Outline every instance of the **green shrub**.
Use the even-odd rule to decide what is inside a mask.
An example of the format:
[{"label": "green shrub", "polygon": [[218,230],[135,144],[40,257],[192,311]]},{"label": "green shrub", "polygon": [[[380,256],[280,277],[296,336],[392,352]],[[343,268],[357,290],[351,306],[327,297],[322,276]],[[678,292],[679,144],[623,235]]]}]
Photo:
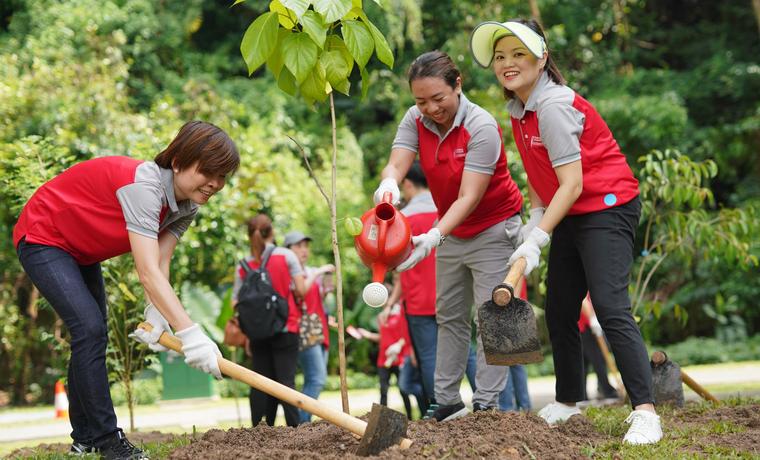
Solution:
[{"label": "green shrub", "polygon": [[[660,348],[668,354],[669,358],[682,366],[701,364],[708,364],[740,361],[757,360],[760,355],[760,333],[742,342],[724,343],[714,338],[692,337],[680,343]],[[650,347],[650,352],[658,348]]]},{"label": "green shrub", "polygon": [[[136,403],[143,405],[155,403],[161,399],[162,389],[162,379],[157,378],[151,379],[137,379],[133,381],[133,390],[135,394]],[[115,406],[126,404],[126,395],[124,387],[121,383],[117,382],[111,386],[111,396]]]}]

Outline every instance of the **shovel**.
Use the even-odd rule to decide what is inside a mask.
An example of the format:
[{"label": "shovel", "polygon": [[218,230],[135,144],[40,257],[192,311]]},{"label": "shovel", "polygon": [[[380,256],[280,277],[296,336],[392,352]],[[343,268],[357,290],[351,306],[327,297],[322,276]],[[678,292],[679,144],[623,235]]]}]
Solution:
[{"label": "shovel", "polygon": [[543,356],[540,350],[535,316],[531,306],[527,301],[514,297],[514,290],[522,276],[527,262],[524,258],[519,258],[511,267],[503,283],[495,287],[492,293],[492,300],[485,303],[478,309],[479,328],[486,361],[490,365],[503,365],[507,366],[539,362],[543,360]]},{"label": "shovel", "polygon": [[674,405],[678,407],[682,407],[684,402],[682,383],[688,386],[702,398],[715,403],[719,403],[719,400],[687,374],[681,370],[677,363],[671,361],[663,351],[656,351],[652,354],[650,364],[652,368],[654,397],[656,405],[665,403]]},{"label": "shovel", "polygon": [[[284,402],[304,410],[346,430],[361,438],[356,454],[362,456],[376,455],[388,447],[395,445],[399,445],[401,449],[408,449],[412,443],[411,439],[404,438],[407,428],[407,419],[405,415],[381,405],[374,404],[367,422],[338,410],[277,382],[219,356],[218,363],[221,373],[246,384]],[[175,337],[164,332],[159,339],[160,344],[181,354],[182,342]],[[153,328],[150,323],[140,323],[139,327],[150,332]]]}]

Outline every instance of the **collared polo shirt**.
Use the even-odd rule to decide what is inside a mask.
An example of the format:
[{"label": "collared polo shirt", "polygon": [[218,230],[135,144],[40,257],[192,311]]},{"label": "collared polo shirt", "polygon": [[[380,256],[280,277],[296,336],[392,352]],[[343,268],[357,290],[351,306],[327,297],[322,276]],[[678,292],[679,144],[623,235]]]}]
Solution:
[{"label": "collared polo shirt", "polygon": [[174,195],[173,170],[160,168],[156,163],[123,156],[109,156],[92,159],[76,164],[41,186],[27,202],[14,228],[13,236],[15,247],[24,236],[27,242],[57,247],[69,253],[80,265],[90,265],[131,251],[128,230],[155,239],[164,231],[170,231],[178,240],[188,228],[197,212],[198,205],[188,200],[177,203]]},{"label": "collared polo shirt", "polygon": [[525,105],[517,98],[513,98],[508,104],[515,142],[520,153],[529,181],[545,205],[550,203],[559,186],[554,168],[577,161],[581,161],[583,176],[583,190],[567,214],[582,214],[598,211],[627,203],[638,195],[638,183],[611,132],[602,118],[590,103],[567,86],[555,84],[545,71],[539,78]]},{"label": "collared polo shirt", "polygon": [[407,150],[418,155],[440,218],[444,216],[450,207],[458,198],[463,171],[467,170],[491,176],[487,189],[477,206],[450,234],[460,238],[472,238],[487,228],[518,213],[522,205],[522,196],[509,173],[500,130],[495,120],[489,113],[460,94],[459,105],[452,127],[445,133],[440,133],[434,121],[424,116],[415,104],[409,109],[399,125],[393,147]]}]

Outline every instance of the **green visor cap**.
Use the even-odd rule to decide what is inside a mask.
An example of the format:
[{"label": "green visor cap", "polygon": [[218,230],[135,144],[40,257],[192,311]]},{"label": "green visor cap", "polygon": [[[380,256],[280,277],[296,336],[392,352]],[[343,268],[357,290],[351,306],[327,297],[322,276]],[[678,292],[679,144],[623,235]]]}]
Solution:
[{"label": "green visor cap", "polygon": [[470,45],[473,56],[477,64],[485,68],[489,67],[493,59],[494,51],[494,45],[501,37],[512,35],[518,38],[534,56],[540,59],[547,50],[546,43],[544,39],[537,33],[527,26],[521,23],[508,21],[509,22],[499,23],[490,21],[479,24],[473,31],[471,36]]}]

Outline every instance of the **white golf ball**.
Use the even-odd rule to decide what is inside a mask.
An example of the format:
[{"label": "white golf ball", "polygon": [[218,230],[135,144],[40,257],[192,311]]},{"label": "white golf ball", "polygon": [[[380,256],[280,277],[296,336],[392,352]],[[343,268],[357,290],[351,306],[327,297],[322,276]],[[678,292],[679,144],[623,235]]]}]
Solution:
[{"label": "white golf ball", "polygon": [[373,282],[365,286],[362,293],[362,297],[365,303],[375,308],[383,306],[386,302],[389,294],[387,288],[381,283],[377,282]]}]

